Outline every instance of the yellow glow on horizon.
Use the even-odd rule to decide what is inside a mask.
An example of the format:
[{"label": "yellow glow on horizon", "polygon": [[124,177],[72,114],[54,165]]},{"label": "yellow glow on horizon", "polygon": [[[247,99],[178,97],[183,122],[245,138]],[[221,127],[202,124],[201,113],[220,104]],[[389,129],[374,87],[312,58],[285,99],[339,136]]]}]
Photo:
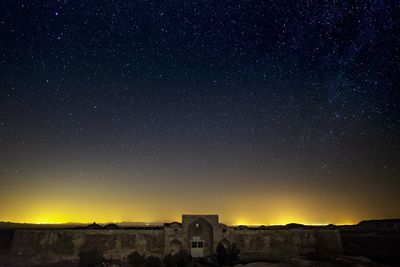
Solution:
[{"label": "yellow glow on horizon", "polygon": [[[152,220],[142,220],[138,219],[126,220],[121,220],[121,218],[112,218],[108,219],[103,217],[99,221],[95,218],[82,215],[81,217],[77,218],[66,214],[56,213],[51,213],[47,214],[42,212],[40,215],[29,220],[23,221],[12,221],[18,223],[46,224],[65,224],[69,223],[88,224],[95,222],[99,224],[113,223],[132,222],[138,222],[145,223],[148,225],[155,224],[166,223],[174,221],[181,221],[181,219],[177,220],[162,220],[158,221]],[[353,220],[349,220],[341,222],[315,222],[309,221],[296,217],[286,217],[271,221],[253,221],[250,219],[243,218],[235,220],[231,223],[226,223],[227,225],[238,226],[242,225],[252,227],[264,226],[285,225],[292,223],[294,223],[312,226],[321,226],[330,224],[341,225],[353,225],[358,223],[360,221]],[[220,219],[225,220],[224,219],[220,214]]]},{"label": "yellow glow on horizon", "polygon": [[[324,226],[332,224],[339,226],[346,225],[354,225],[359,222],[354,222],[332,223],[310,223],[299,221],[284,222],[266,223],[259,222],[257,223],[252,223],[248,222],[248,223],[241,221],[237,222],[232,224],[227,224],[234,226],[247,226],[251,227],[268,226],[273,226],[286,225],[292,223],[300,224],[310,226]],[[116,224],[130,221],[113,220],[103,221],[89,221],[71,220],[71,221],[55,219],[46,220],[16,221],[12,221],[13,223],[30,224],[41,224],[45,225],[46,224],[61,225],[70,223],[83,224],[90,224],[94,222],[98,224],[116,223]],[[146,226],[172,222],[172,221],[159,222],[147,221],[140,221],[141,223],[145,223]],[[132,221],[133,224],[136,221]]]},{"label": "yellow glow on horizon", "polygon": [[340,191],[327,191],[322,198],[319,191],[304,191],[302,187],[284,188],[271,186],[267,188],[255,188],[250,184],[237,189],[235,185],[225,184],[221,187],[210,187],[209,180],[203,183],[200,179],[198,184],[194,184],[198,180],[182,181],[187,186],[195,187],[196,190],[187,190],[180,188],[181,184],[153,184],[148,181],[112,183],[108,180],[98,180],[90,182],[75,181],[67,176],[60,180],[38,182],[38,178],[34,177],[22,185],[2,185],[3,190],[0,195],[0,221],[7,221],[23,223],[59,224],[70,223],[76,223],[89,224],[94,222],[99,223],[138,222],[154,224],[181,221],[181,214],[218,214],[221,223],[228,225],[246,225],[250,226],[271,225],[285,225],[291,223],[296,223],[308,225],[347,224],[355,224],[362,220],[380,218],[395,218],[399,212],[392,210],[383,210],[379,204],[372,208],[371,203],[383,203],[369,194],[367,200],[362,199],[363,195],[354,195],[337,197]]},{"label": "yellow glow on horizon", "polygon": [[[249,226],[272,225],[285,225],[291,223],[295,223],[307,225],[323,225],[334,224],[338,225],[358,223],[360,220],[347,218],[329,219],[320,220],[323,216],[315,216],[314,213],[318,214],[319,210],[307,210],[297,211],[291,207],[286,203],[282,203],[278,208],[266,210],[260,209],[257,214],[257,209],[248,212],[238,217],[235,216],[243,209],[239,206],[234,209],[228,209],[217,212],[203,212],[196,210],[192,212],[188,210],[174,212],[173,207],[169,209],[154,208],[160,205],[156,202],[151,204],[150,207],[142,207],[128,204],[123,207],[117,203],[110,203],[100,200],[95,204],[81,204],[78,200],[51,202],[46,202],[43,200],[31,201],[29,206],[25,206],[25,211],[17,213],[15,209],[10,209],[8,217],[6,213],[0,215],[0,221],[9,221],[23,223],[50,224],[81,223],[86,225],[94,222],[103,224],[112,222],[116,223],[121,222],[138,222],[154,224],[176,221],[181,221],[181,214],[218,214],[221,222],[228,225],[245,225]],[[174,216],[168,216],[168,214],[174,214]]]},{"label": "yellow glow on horizon", "polygon": [[322,226],[331,224],[340,225],[353,225],[358,223],[359,222],[355,220],[351,221],[346,221],[338,223],[332,222],[316,222],[308,221],[298,218],[286,218],[286,219],[270,221],[268,222],[254,222],[250,220],[243,219],[235,220],[233,224],[231,225],[236,226],[241,226],[239,225],[249,226],[255,226],[253,227],[262,226],[270,226],[281,225],[285,225],[293,223],[311,226]]}]

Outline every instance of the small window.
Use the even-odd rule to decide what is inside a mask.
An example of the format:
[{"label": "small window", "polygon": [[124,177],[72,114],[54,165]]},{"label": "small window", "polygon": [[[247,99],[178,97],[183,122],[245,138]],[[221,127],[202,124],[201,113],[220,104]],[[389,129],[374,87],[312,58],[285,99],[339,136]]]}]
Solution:
[{"label": "small window", "polygon": [[203,242],[198,242],[198,248],[203,248],[204,246]]},{"label": "small window", "polygon": [[226,233],[228,231],[225,229],[223,229],[223,233]]},{"label": "small window", "polygon": [[197,248],[197,242],[192,242],[192,248]]},{"label": "small window", "polygon": [[178,229],[174,229],[174,232],[178,232]]}]

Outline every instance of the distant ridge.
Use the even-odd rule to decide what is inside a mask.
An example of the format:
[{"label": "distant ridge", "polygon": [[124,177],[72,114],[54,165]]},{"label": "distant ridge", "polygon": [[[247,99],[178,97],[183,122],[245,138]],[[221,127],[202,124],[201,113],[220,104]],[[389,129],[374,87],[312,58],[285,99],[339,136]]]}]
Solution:
[{"label": "distant ridge", "polygon": [[[374,219],[372,220],[365,220],[353,225],[337,225],[333,224],[321,225],[307,225],[295,223],[291,223],[284,225],[264,225],[256,226],[242,225],[232,226],[237,229],[256,229],[260,230],[287,229],[320,229],[363,230],[400,231],[400,219]],[[2,221],[0,224],[0,229],[85,229],[89,226],[95,224],[99,225],[102,228],[113,226],[113,228],[121,227],[119,228],[144,227],[160,227],[164,225],[164,223],[129,222],[120,222],[98,223],[95,222],[91,223],[77,223],[73,222],[57,224],[25,223],[6,222]]]},{"label": "distant ridge", "polygon": [[358,223],[358,225],[369,223],[400,223],[400,219],[372,219],[370,220],[364,220]]},{"label": "distant ridge", "polygon": [[361,230],[370,231],[374,230],[381,231],[387,231],[400,232],[400,219],[384,219],[382,220],[367,220],[361,221],[358,225],[357,223],[357,228]]},{"label": "distant ridge", "polygon": [[[0,229],[57,229],[68,228],[85,227],[89,225],[89,223],[77,223],[73,222],[57,224],[35,223],[23,223],[7,222],[1,221],[0,224]],[[155,226],[159,226],[163,224],[161,223],[157,223],[135,222],[110,222],[108,223],[98,223],[99,225],[104,226],[111,224],[113,224],[117,225],[121,227],[134,227]]]}]

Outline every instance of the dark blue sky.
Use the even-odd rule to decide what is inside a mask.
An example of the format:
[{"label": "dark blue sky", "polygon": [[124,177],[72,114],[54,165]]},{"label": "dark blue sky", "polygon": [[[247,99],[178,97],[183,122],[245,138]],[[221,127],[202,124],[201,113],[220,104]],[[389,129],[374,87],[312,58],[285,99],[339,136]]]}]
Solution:
[{"label": "dark blue sky", "polygon": [[[324,201],[338,210],[348,210],[342,217],[357,219],[364,217],[395,217],[400,215],[393,201],[400,201],[400,96],[399,91],[400,63],[400,8],[397,1],[113,1],[8,1],[0,2],[0,179],[6,186],[0,188],[0,194],[15,188],[15,194],[5,197],[1,203],[14,204],[22,215],[25,211],[14,203],[33,182],[43,194],[55,190],[51,184],[80,184],[78,191],[91,190],[85,183],[104,183],[115,196],[121,190],[112,184],[126,183],[128,187],[137,188],[146,187],[141,198],[146,203],[146,195],[165,190],[172,195],[180,191],[194,190],[200,200],[205,197],[199,193],[213,181],[213,188],[225,197],[243,191],[250,195],[278,194],[275,199],[279,201],[279,192],[300,193],[299,200],[312,196],[314,201]],[[29,218],[5,212],[0,219],[29,220]],[[190,209],[175,203],[174,209],[159,218],[169,218],[171,212]],[[310,217],[308,221],[335,220],[335,216]],[[226,202],[214,209],[223,213]],[[353,215],[358,206],[358,202],[363,212]],[[350,203],[340,205],[339,200],[347,199]],[[164,188],[165,184],[174,185],[172,189]],[[183,195],[178,201],[187,201]]]}]

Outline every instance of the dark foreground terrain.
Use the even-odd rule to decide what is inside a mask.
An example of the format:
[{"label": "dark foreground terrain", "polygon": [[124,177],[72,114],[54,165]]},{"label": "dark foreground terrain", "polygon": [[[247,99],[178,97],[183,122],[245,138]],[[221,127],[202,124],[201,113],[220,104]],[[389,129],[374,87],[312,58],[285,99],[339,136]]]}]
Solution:
[{"label": "dark foreground terrain", "polygon": [[355,226],[351,226],[341,227],[340,230],[343,248],[345,254],[355,256],[364,256],[374,261],[389,265],[400,266],[400,220],[379,220],[374,221],[364,221]]},{"label": "dark foreground terrain", "polygon": [[[400,220],[373,220],[360,222],[358,225],[340,226],[330,225],[321,227],[292,224],[281,226],[261,227],[274,229],[317,228],[322,228],[339,229],[343,248],[343,255],[336,255],[324,257],[316,257],[312,255],[301,257],[283,259],[277,262],[241,262],[237,262],[234,266],[259,267],[265,267],[272,266],[276,267],[295,266],[391,266],[400,266]],[[11,248],[15,229],[25,228],[30,229],[35,228],[35,225],[28,225],[4,224],[0,224],[0,267],[13,266],[11,257],[9,252]],[[184,266],[216,266],[222,266],[213,259],[202,259],[192,260]],[[128,264],[108,261],[102,266],[133,266]],[[79,266],[79,263],[62,263],[55,265],[59,267]],[[41,229],[45,228],[51,229],[55,226],[42,226],[36,227]],[[148,267],[159,267],[153,265]],[[81,226],[74,226],[80,229]]]}]

